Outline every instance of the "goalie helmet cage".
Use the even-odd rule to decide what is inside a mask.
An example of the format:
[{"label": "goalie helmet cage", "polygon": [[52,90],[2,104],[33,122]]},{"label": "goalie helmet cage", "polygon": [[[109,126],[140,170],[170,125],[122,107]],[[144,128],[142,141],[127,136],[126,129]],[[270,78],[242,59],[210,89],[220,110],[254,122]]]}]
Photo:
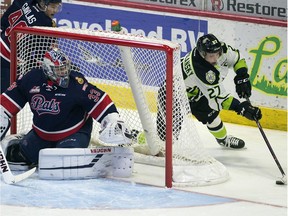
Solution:
[{"label": "goalie helmet cage", "polygon": [[[139,131],[142,138],[144,133],[145,141],[135,138],[133,144],[136,162],[160,166],[165,166],[165,187],[180,186],[198,186],[222,183],[228,179],[229,175],[225,166],[207,153],[200,139],[193,121],[182,75],[180,61],[180,45],[164,39],[148,38],[143,36],[104,31],[97,31],[66,28],[32,27],[15,27],[11,35],[11,80],[15,80],[17,76],[27,73],[30,69],[40,67],[44,52],[51,47],[58,47],[68,55],[71,61],[71,68],[84,74],[88,81],[108,93],[118,108],[121,117],[126,123],[128,128],[134,131]],[[12,121],[11,128],[11,133],[26,133],[31,127],[32,122],[31,113],[27,104]],[[94,121],[92,136],[92,142],[97,144],[99,124]],[[81,84],[81,80],[77,81]]]}]

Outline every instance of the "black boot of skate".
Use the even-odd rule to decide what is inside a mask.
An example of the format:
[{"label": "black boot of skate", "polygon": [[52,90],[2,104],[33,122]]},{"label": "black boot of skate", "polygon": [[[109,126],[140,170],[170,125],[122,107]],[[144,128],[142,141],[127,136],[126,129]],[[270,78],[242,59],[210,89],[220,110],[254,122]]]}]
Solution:
[{"label": "black boot of skate", "polygon": [[243,148],[245,146],[245,142],[242,140],[236,137],[228,135],[225,139],[216,139],[218,143],[222,146],[226,148],[239,149]]}]

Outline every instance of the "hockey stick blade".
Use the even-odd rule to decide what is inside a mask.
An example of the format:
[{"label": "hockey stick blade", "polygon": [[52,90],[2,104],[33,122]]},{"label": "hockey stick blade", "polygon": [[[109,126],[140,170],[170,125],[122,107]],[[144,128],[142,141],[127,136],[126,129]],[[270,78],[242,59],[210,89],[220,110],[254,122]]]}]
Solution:
[{"label": "hockey stick blade", "polygon": [[36,167],[33,168],[25,172],[18,175],[13,175],[11,171],[9,170],[11,172],[2,173],[3,179],[6,184],[13,184],[17,183],[26,179],[30,176],[36,171]]},{"label": "hockey stick blade", "polygon": [[36,167],[33,168],[25,172],[18,175],[13,175],[9,167],[8,163],[2,149],[1,143],[0,145],[0,162],[1,172],[3,177],[3,181],[7,184],[14,184],[23,180],[27,178],[33,174],[36,170]]},{"label": "hockey stick blade", "polygon": [[276,179],[276,184],[279,185],[287,185],[287,179],[286,175],[283,175],[281,179],[280,177],[277,181]]}]

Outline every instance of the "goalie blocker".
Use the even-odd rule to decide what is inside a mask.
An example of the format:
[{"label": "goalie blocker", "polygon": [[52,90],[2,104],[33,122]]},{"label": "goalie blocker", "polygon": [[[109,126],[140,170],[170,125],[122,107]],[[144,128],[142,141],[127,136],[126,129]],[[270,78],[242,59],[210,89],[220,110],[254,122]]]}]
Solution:
[{"label": "goalie blocker", "polygon": [[132,174],[134,162],[134,152],[133,148],[119,147],[98,147],[96,148],[76,148],[72,149],[62,148],[49,148],[41,150],[39,154],[39,167],[38,165],[39,178],[44,179],[64,180],[65,179],[79,179],[96,178],[109,176],[118,177],[130,177]]}]

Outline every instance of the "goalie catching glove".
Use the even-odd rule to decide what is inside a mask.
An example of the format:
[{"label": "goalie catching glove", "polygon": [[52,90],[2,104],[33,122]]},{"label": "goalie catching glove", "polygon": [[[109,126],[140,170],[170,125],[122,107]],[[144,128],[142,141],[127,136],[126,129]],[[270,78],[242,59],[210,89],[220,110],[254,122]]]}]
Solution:
[{"label": "goalie catching glove", "polygon": [[99,143],[100,145],[109,146],[130,146],[132,143],[132,136],[130,130],[126,127],[124,123],[120,118],[119,114],[117,113],[110,113],[102,120],[101,124],[101,128],[99,138]]},{"label": "goalie catching glove", "polygon": [[237,114],[239,114],[245,117],[250,120],[260,120],[262,118],[262,114],[260,109],[257,107],[252,106],[249,101],[245,101],[241,103],[240,103],[236,109]]},{"label": "goalie catching glove", "polygon": [[5,136],[10,127],[10,119],[8,115],[5,111],[3,107],[3,106],[0,105],[0,124],[1,122],[0,127],[0,140],[2,140]]}]

